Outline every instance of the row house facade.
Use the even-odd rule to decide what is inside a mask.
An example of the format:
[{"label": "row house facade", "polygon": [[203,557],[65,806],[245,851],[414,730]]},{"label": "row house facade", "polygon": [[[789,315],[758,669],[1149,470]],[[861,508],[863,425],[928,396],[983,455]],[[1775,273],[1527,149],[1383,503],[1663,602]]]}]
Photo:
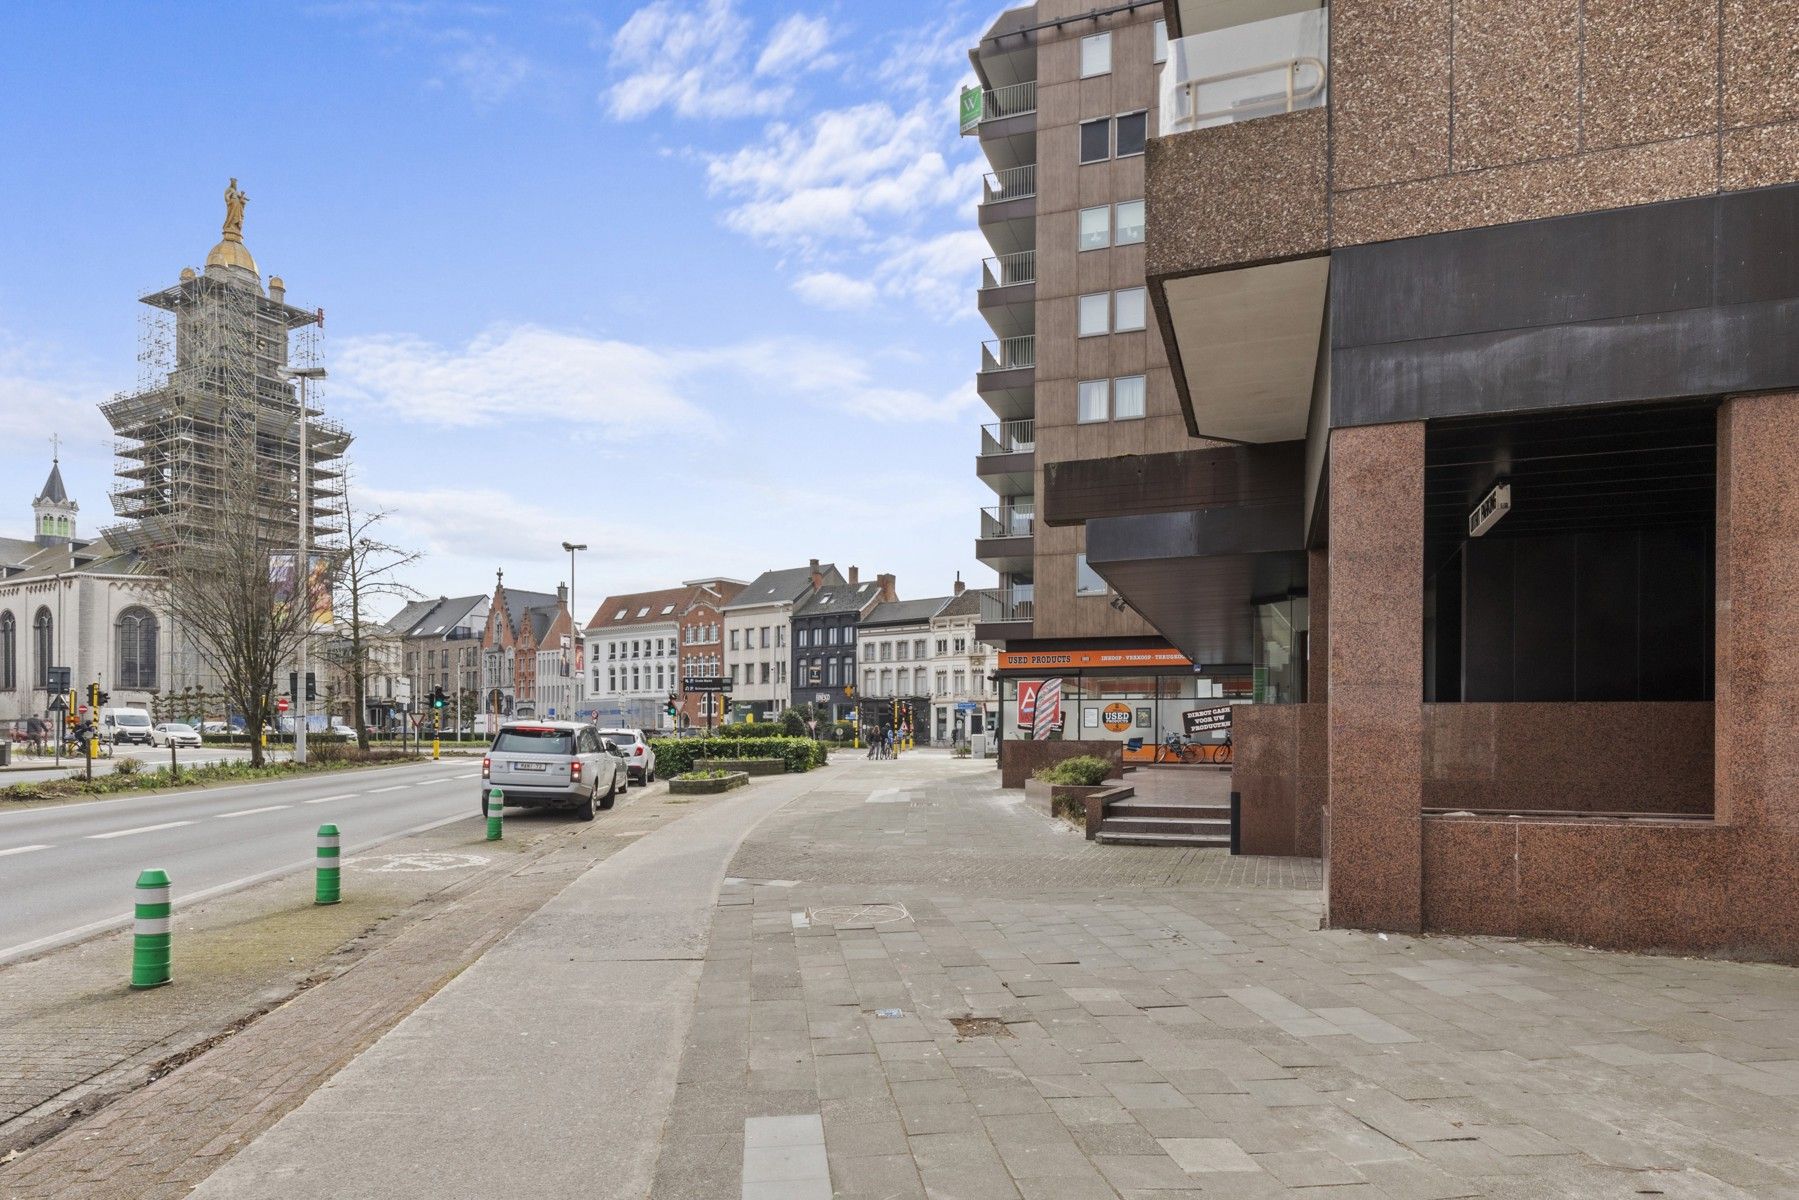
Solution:
[{"label": "row house facade", "polygon": [[[685,658],[698,668],[708,648],[716,660],[722,640],[722,620],[718,607],[743,586],[739,581],[716,578],[684,582],[680,587],[606,597],[585,629],[588,699],[584,710],[604,724],[617,724],[671,732],[679,722],[683,705],[688,705],[688,723],[702,715],[695,697],[685,696],[682,682]],[[717,660],[696,674],[719,674],[723,663]],[[668,713],[669,697],[675,697],[676,713]],[[706,640],[686,643],[687,638]]]},{"label": "row house facade", "polygon": [[[482,712],[501,717],[539,715],[539,650],[560,650],[561,664],[554,664],[546,683],[554,687],[563,678],[564,663],[572,677],[572,626],[567,612],[567,586],[559,584],[557,593],[542,593],[507,587],[499,571],[481,641],[481,670]],[[566,649],[551,639],[566,639],[570,645]]]},{"label": "row house facade", "polygon": [[975,626],[981,619],[984,593],[966,588],[959,578],[952,595],[879,604],[861,623],[859,638],[861,693],[868,705],[867,718],[875,724],[889,725],[895,710],[910,713],[915,739],[953,745],[992,728],[997,695],[988,677],[994,665],[991,648],[977,638]]},{"label": "row house facade", "polygon": [[477,705],[482,686],[482,638],[491,604],[490,596],[431,597],[407,605],[388,624],[388,629],[399,639],[401,659],[399,674],[405,682],[394,698],[400,702],[425,699],[437,688],[442,688],[456,717],[466,717]]},{"label": "row house facade", "polygon": [[851,565],[845,584],[814,587],[795,607],[791,618],[793,651],[792,668],[794,704],[812,704],[825,720],[847,719],[856,709],[856,643],[859,624],[878,608],[896,600],[895,576],[884,573],[871,582],[861,582],[858,568]]},{"label": "row house facade", "polygon": [[811,559],[808,566],[765,572],[745,586],[734,600],[724,605],[725,673],[732,686],[732,713],[739,718],[770,720],[792,704],[790,645],[792,615],[796,604],[821,587],[844,585],[845,579],[835,566]]},{"label": "row house facade", "polygon": [[985,592],[967,588],[958,578],[953,594],[930,620],[932,727],[932,740],[937,744],[957,744],[970,736],[989,732],[997,717],[997,695],[989,676],[997,668],[993,649],[975,637],[975,626],[980,621]]},{"label": "row house facade", "polygon": [[[746,585],[743,581],[723,578],[688,582],[694,597],[682,612],[679,627],[679,678],[719,678],[725,676],[723,608],[740,594]],[[689,692],[683,687],[678,693],[678,721],[685,727],[721,723],[725,717],[724,702],[721,693]]]}]

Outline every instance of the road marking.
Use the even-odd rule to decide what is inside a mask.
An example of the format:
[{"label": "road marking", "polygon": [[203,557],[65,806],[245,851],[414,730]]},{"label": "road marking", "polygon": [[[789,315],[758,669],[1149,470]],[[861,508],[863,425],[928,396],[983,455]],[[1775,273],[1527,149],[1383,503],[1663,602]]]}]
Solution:
[{"label": "road marking", "polygon": [[89,840],[102,840],[109,839],[189,825],[196,823],[191,820],[176,821],[93,835],[88,835]]},{"label": "road marking", "polygon": [[370,790],[369,795],[379,794],[403,790],[410,785],[403,784]]},{"label": "road marking", "polygon": [[414,784],[411,786],[419,787],[436,786],[443,781],[438,780],[426,780]]},{"label": "road marking", "polygon": [[470,772],[472,773],[460,774],[453,777],[457,779],[465,779],[478,778],[480,773],[478,772]]},{"label": "road marking", "polygon": [[287,804],[278,804],[215,815],[215,819],[227,819],[279,810],[291,807]]},{"label": "road marking", "polygon": [[303,804],[316,804],[352,798],[361,794],[359,793],[345,793],[302,801]]},{"label": "road marking", "polygon": [[0,857],[51,848],[53,847],[48,844],[41,844],[39,845],[31,845],[9,848],[4,850],[0,850]]}]

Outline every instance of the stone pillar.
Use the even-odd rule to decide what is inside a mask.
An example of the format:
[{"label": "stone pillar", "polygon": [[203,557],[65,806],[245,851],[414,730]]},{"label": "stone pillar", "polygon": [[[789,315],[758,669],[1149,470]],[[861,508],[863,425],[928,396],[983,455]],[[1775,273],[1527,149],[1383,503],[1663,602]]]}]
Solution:
[{"label": "stone pillar", "polygon": [[1325,856],[1326,917],[1329,925],[1415,932],[1421,928],[1422,678],[1424,424],[1415,422],[1333,430],[1330,449],[1328,802]]},{"label": "stone pillar", "polygon": [[1730,397],[1719,410],[1716,538],[1715,765],[1715,814],[1718,821],[1751,830],[1754,840],[1789,840],[1799,835],[1799,474],[1799,392]]},{"label": "stone pillar", "polygon": [[1307,703],[1324,704],[1328,700],[1329,596],[1329,552],[1328,548],[1308,550],[1308,610],[1309,618],[1307,680]]}]

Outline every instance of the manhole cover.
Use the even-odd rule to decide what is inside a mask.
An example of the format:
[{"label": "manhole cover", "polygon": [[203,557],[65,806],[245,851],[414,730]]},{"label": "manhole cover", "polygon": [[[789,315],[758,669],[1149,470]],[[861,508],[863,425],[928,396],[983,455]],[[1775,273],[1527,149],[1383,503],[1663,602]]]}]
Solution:
[{"label": "manhole cover", "polygon": [[962,1017],[949,1019],[960,1040],[976,1037],[1010,1038],[1015,1037],[1003,1021],[990,1017]]},{"label": "manhole cover", "polygon": [[830,906],[808,910],[806,915],[812,925],[821,925],[841,928],[861,926],[876,926],[910,919],[910,914],[902,904],[877,904]]},{"label": "manhole cover", "polygon": [[431,872],[470,868],[485,864],[488,860],[485,856],[474,854],[421,852],[351,858],[345,864],[374,872]]}]

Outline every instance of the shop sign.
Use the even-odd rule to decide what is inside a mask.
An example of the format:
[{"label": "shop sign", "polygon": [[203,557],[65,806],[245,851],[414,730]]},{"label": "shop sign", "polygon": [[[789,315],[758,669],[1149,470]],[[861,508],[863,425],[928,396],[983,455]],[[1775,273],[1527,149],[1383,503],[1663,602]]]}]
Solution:
[{"label": "shop sign", "polygon": [[1194,665],[1186,656],[1173,649],[1106,649],[1000,652],[998,665],[1000,670],[1040,670],[1048,668],[1072,668],[1076,669],[1163,667],[1189,668]]},{"label": "shop sign", "polygon": [[1115,702],[1106,706],[1102,713],[1102,720],[1106,729],[1111,732],[1125,732],[1131,727],[1133,715],[1130,706]]},{"label": "shop sign", "polygon": [[1033,740],[1046,740],[1050,733],[1061,729],[1061,679],[1054,678],[1040,681],[1021,681],[1018,686],[1018,729],[1029,730]]},{"label": "shop sign", "polygon": [[1231,728],[1232,705],[1224,705],[1210,708],[1190,710],[1181,713],[1186,736],[1192,737],[1200,733]]}]

